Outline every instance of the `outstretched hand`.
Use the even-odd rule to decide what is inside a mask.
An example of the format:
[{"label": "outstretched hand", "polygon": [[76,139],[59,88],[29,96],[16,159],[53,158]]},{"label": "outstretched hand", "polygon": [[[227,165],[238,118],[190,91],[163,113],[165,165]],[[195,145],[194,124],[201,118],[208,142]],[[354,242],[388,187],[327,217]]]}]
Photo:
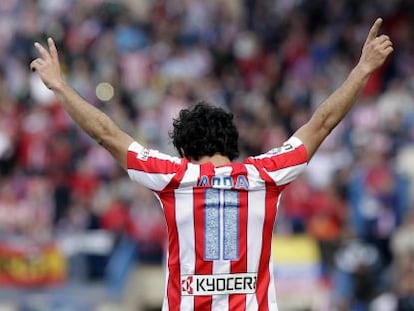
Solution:
[{"label": "outstretched hand", "polygon": [[393,48],[392,43],[388,35],[382,35],[378,36],[378,32],[382,24],[383,20],[380,18],[378,18],[373,25],[370,30],[366,40],[362,49],[359,65],[363,67],[369,74],[373,72],[383,64],[388,56],[393,52]]},{"label": "outstretched hand", "polygon": [[36,49],[40,55],[40,57],[32,61],[30,65],[30,69],[38,73],[45,86],[52,90],[56,89],[60,85],[63,83],[57,49],[54,42],[52,38],[48,38],[47,42],[48,44],[48,49],[47,49],[37,42],[33,43]]}]

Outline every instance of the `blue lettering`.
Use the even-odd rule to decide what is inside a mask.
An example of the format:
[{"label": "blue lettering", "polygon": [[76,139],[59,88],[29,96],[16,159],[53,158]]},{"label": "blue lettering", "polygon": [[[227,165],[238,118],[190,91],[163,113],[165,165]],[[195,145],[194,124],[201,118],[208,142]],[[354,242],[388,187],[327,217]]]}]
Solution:
[{"label": "blue lettering", "polygon": [[249,189],[249,183],[246,176],[242,175],[238,175],[236,180],[236,184],[234,186],[233,181],[233,180],[231,176],[219,177],[221,176],[213,176],[210,183],[209,177],[205,175],[202,175],[198,183],[199,188],[200,187],[206,187],[221,188],[230,189],[234,187],[236,189]]},{"label": "blue lettering", "polygon": [[237,178],[236,184],[235,188],[237,189],[241,189],[242,188],[247,189],[249,188],[249,184],[246,177],[243,175],[238,175]]},{"label": "blue lettering", "polygon": [[221,178],[219,177],[214,176],[212,179],[212,187],[215,187],[216,185],[216,187],[221,185]]},{"label": "blue lettering", "polygon": [[203,187],[209,187],[210,185],[209,180],[207,176],[203,175],[200,180],[198,186]]},{"label": "blue lettering", "polygon": [[233,181],[231,177],[229,176],[227,176],[223,178],[223,186],[227,188],[232,188],[233,186]]}]

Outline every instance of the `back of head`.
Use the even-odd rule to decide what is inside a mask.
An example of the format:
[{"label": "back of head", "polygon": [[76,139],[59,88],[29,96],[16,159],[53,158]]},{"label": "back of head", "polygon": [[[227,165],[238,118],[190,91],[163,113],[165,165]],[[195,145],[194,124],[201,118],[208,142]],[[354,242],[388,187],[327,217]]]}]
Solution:
[{"label": "back of head", "polygon": [[230,160],[234,160],[239,155],[238,146],[238,132],[233,122],[233,114],[226,111],[220,108],[212,106],[205,102],[201,102],[190,108],[181,110],[177,119],[174,119],[173,126],[173,130],[170,134],[174,145],[180,156],[195,160],[199,160],[203,156],[212,156],[216,154],[227,156]]}]

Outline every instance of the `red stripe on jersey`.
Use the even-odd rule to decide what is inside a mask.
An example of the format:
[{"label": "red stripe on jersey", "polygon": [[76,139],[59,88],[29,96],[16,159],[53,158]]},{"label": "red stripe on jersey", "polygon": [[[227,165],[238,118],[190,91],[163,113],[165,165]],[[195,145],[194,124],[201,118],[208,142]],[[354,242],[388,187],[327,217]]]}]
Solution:
[{"label": "red stripe on jersey", "polygon": [[164,213],[168,229],[169,243],[168,269],[169,273],[167,284],[167,295],[169,311],[180,311],[181,291],[181,286],[180,281],[181,277],[180,272],[179,244],[178,231],[176,223],[176,209],[175,194],[172,189],[176,189],[184,176],[186,165],[184,165],[174,178],[170,182],[165,189],[169,189],[171,191],[165,191],[159,193],[164,209]]},{"label": "red stripe on jersey", "polygon": [[176,173],[182,164],[176,163],[172,161],[168,160],[151,157],[150,156],[145,160],[141,160],[137,157],[137,153],[132,151],[128,151],[127,160],[127,168],[144,172],[148,173],[167,174],[171,174]]},{"label": "red stripe on jersey", "polygon": [[[238,247],[239,251],[239,259],[231,262],[231,273],[247,273],[247,229],[248,207],[248,191],[243,189],[239,191],[239,228],[238,232],[239,236],[238,239],[239,243]],[[235,294],[229,296],[229,310],[246,310],[246,294]],[[233,178],[233,184],[236,185],[237,183],[237,178],[240,174],[247,178],[247,170],[245,166],[239,163],[235,163],[232,176]]]},{"label": "red stripe on jersey", "polygon": [[[194,207],[195,241],[196,264],[195,265],[195,274],[204,274],[211,275],[213,272],[213,261],[204,261],[205,254],[204,246],[205,230],[204,226],[205,220],[204,208],[205,200],[205,188],[197,188],[194,189]],[[200,310],[207,311],[211,310],[212,304],[212,296],[194,296],[194,310]],[[214,168],[211,163],[200,165],[200,174],[198,182],[199,184],[201,176],[214,176]]]},{"label": "red stripe on jersey", "polygon": [[253,163],[256,162],[260,162],[265,169],[269,171],[273,171],[302,164],[307,162],[307,154],[306,149],[304,145],[300,145],[300,146],[296,148],[291,151],[269,157],[258,159],[253,159]]},{"label": "red stripe on jersey", "polygon": [[[260,176],[266,183],[267,184],[273,185],[277,187],[278,187],[275,182],[261,166],[256,165],[254,164],[258,164],[253,162],[253,163],[248,161],[247,163],[250,164],[254,165],[254,166],[257,170]],[[265,190],[270,190],[268,189],[267,189]]]},{"label": "red stripe on jersey", "polygon": [[277,203],[278,197],[281,193],[275,193],[274,189],[268,189],[271,187],[267,186],[266,188],[265,201],[265,215],[262,234],[262,249],[260,259],[258,272],[256,292],[256,296],[259,308],[259,311],[269,311],[268,300],[268,294],[270,279],[269,265],[271,253],[271,249],[272,235],[274,223],[276,215],[277,207]]}]

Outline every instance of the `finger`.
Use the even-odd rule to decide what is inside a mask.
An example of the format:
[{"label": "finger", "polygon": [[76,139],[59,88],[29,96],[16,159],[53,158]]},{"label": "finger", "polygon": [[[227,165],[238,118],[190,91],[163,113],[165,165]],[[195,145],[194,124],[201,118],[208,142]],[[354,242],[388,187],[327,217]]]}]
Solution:
[{"label": "finger", "polygon": [[39,67],[43,64],[43,60],[39,58],[35,59],[35,60],[31,62],[30,67],[31,71],[33,71],[33,72],[39,69]]},{"label": "finger", "polygon": [[378,37],[377,36],[375,40],[380,44],[381,44],[387,41],[391,41],[390,40],[389,36],[385,35],[382,35]]},{"label": "finger", "polygon": [[380,47],[381,49],[385,49],[391,46],[392,47],[393,45],[391,41],[390,40],[386,40],[388,41],[383,41],[385,42],[381,43]]},{"label": "finger", "polygon": [[38,69],[37,68],[35,61],[32,61],[30,64],[30,69],[33,73],[34,72]]},{"label": "finger", "polygon": [[375,39],[377,36],[379,29],[381,26],[383,20],[381,19],[383,18],[377,18],[377,19],[371,28],[367,37],[366,42],[369,42]]},{"label": "finger", "polygon": [[58,54],[56,46],[53,39],[49,37],[48,39],[48,43],[49,51],[51,56],[54,61],[58,61]]},{"label": "finger", "polygon": [[391,54],[394,50],[395,49],[391,46],[388,47],[384,50],[386,51],[384,51],[387,56]]},{"label": "finger", "polygon": [[34,45],[37,50],[41,56],[44,60],[48,60],[50,59],[50,55],[48,51],[40,44],[37,42],[35,42]]}]

